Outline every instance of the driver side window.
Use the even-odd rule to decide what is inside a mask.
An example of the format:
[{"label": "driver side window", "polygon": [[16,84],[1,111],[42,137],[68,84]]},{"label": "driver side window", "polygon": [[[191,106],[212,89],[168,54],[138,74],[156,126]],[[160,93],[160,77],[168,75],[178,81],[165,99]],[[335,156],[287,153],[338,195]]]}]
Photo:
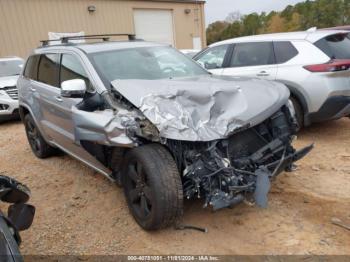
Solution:
[{"label": "driver side window", "polygon": [[223,67],[224,60],[229,47],[229,45],[220,45],[222,46],[217,46],[209,49],[201,55],[197,61],[200,64],[207,69],[218,69]]},{"label": "driver side window", "polygon": [[64,81],[76,79],[80,79],[84,80],[86,84],[87,90],[88,91],[92,92],[93,88],[91,83],[85,70],[80,62],[74,55],[70,54],[63,54],[62,56],[60,74],[60,86]]}]

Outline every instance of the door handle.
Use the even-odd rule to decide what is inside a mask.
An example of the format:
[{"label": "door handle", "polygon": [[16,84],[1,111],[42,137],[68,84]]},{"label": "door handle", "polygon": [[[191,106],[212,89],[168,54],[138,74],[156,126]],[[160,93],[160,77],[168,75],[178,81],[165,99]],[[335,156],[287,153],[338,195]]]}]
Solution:
[{"label": "door handle", "polygon": [[58,96],[55,96],[55,100],[59,102],[62,102],[63,101],[62,97]]},{"label": "door handle", "polygon": [[257,76],[269,76],[270,74],[269,73],[265,71],[262,71],[258,73]]},{"label": "door handle", "polygon": [[30,86],[29,89],[33,92],[37,91],[36,90],[34,87]]}]

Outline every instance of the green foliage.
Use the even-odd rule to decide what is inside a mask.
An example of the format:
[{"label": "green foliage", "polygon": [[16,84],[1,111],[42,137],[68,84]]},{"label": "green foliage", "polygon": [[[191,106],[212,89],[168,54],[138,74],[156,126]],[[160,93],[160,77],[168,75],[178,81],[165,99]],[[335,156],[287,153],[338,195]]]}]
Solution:
[{"label": "green foliage", "polygon": [[264,12],[260,14],[254,13],[247,15],[240,15],[238,11],[234,11],[227,17],[227,21],[218,21],[210,24],[207,30],[207,38],[208,44],[227,39],[242,36],[266,33],[283,32],[305,30],[312,27],[323,28],[350,24],[350,0],[307,0],[293,6],[291,5],[287,6],[283,11],[279,12],[272,11],[268,15]]},{"label": "green foliage", "polygon": [[207,41],[208,43],[212,43],[223,40],[225,39],[223,35],[223,34],[227,29],[230,25],[228,22],[221,21],[217,21],[209,25],[206,31],[207,37]]}]

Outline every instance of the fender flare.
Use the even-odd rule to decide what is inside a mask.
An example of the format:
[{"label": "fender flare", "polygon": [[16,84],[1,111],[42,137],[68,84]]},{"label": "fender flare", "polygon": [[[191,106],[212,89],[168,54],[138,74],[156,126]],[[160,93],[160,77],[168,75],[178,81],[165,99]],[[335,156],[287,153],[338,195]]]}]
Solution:
[{"label": "fender flare", "polygon": [[45,141],[51,145],[51,143],[47,141],[50,141],[45,133],[46,132],[43,132],[42,128],[35,117],[34,116],[33,112],[30,107],[25,104],[21,103],[20,103],[18,108],[20,116],[21,119],[24,124],[24,115],[25,117],[24,109],[28,111],[31,116],[32,116],[35,123],[35,124],[39,130],[41,134],[45,140]]}]

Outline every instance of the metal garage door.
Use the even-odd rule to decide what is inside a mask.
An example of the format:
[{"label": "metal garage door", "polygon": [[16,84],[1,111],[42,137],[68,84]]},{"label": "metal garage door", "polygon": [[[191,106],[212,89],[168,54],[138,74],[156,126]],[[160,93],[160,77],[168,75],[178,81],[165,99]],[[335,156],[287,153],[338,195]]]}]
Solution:
[{"label": "metal garage door", "polygon": [[173,15],[171,10],[164,10],[142,9],[134,9],[134,18],[135,32],[137,37],[145,40],[163,43],[167,43],[172,45],[176,44],[174,42],[173,19]]}]

